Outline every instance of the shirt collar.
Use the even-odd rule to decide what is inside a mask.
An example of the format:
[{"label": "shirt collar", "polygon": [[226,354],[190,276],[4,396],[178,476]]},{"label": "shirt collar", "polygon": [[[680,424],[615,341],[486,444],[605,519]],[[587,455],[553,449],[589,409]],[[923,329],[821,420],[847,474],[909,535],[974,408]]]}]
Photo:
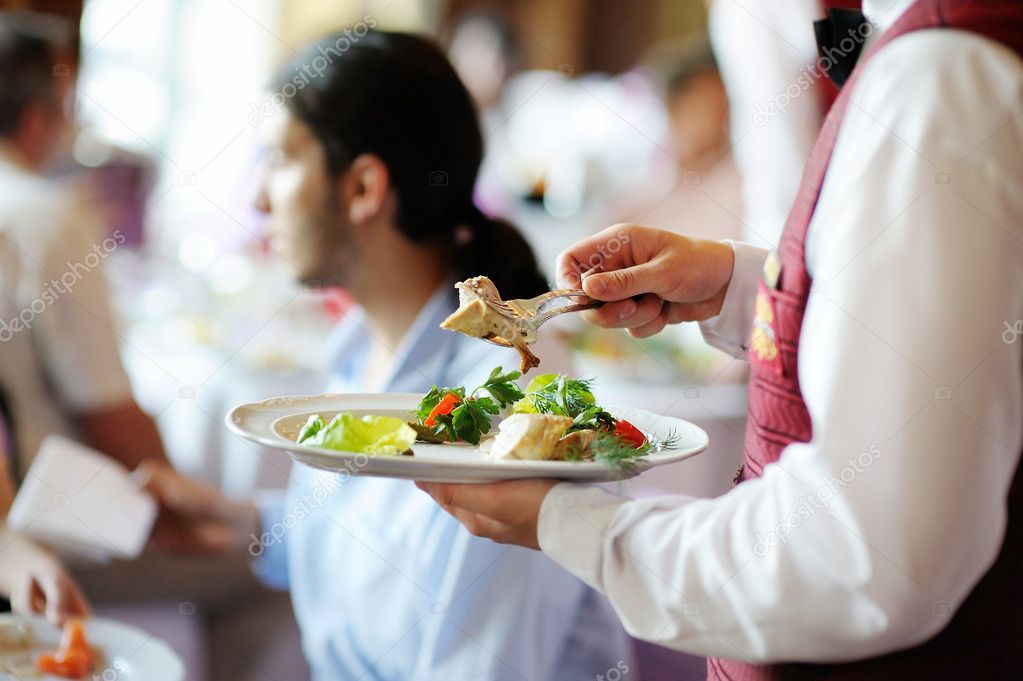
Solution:
[{"label": "shirt collar", "polygon": [[880,33],[887,31],[891,26],[916,0],[863,0],[863,12],[874,25],[878,27]]},{"label": "shirt collar", "polygon": [[[395,351],[398,358],[386,383],[387,389],[392,389],[396,379],[409,371],[409,367],[416,367],[423,363],[426,354],[438,355],[457,335],[440,328],[440,324],[457,306],[457,294],[452,279],[443,282],[434,292],[420,311]],[[327,344],[329,363],[335,375],[340,375],[353,384],[361,384],[362,358],[368,348],[371,336],[366,324],[365,312],[361,307],[357,307],[345,314],[346,319],[338,325]]]}]

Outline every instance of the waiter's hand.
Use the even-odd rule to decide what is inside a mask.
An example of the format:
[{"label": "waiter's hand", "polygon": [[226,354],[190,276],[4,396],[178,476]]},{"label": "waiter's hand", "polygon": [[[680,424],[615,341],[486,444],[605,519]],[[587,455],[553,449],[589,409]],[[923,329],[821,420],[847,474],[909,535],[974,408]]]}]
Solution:
[{"label": "waiter's hand", "polygon": [[499,543],[513,544],[539,550],[538,535],[538,519],[541,506],[546,494],[559,482],[554,480],[532,479],[483,484],[416,483],[417,487],[431,495],[436,502],[463,524],[470,533],[476,536],[488,538]]},{"label": "waiter's hand", "polygon": [[4,526],[0,526],[0,540],[4,544],[3,557],[0,561],[0,593],[9,599],[14,613],[23,615],[44,614],[53,624],[62,625],[67,618],[84,617],[90,615],[90,607],[79,586],[66,570],[58,558],[44,548],[23,535],[15,533]]},{"label": "waiter's hand", "polygon": [[708,319],[719,314],[732,274],[734,258],[733,248],[726,243],[691,238],[673,233],[632,224],[619,224],[581,240],[560,254],[557,265],[558,285],[563,288],[582,288],[590,298],[608,303],[597,309],[583,313],[588,322],[597,326],[628,329],[634,337],[648,337],[661,331],[667,324]]},{"label": "waiter's hand", "polygon": [[139,465],[133,474],[141,488],[155,497],[160,505],[160,512],[149,543],[159,550],[190,553],[224,553],[238,550],[250,543],[252,536],[258,535],[259,523],[258,512],[252,502],[231,500],[214,487],[181,475],[166,463],[149,460]]}]

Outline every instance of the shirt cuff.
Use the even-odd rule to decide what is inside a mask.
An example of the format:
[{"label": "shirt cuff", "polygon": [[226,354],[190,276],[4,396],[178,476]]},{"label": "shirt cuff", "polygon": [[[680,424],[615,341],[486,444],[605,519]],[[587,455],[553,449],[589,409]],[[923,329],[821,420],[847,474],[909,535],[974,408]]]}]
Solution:
[{"label": "shirt cuff", "polygon": [[706,342],[712,346],[737,358],[745,358],[749,345],[755,306],[756,294],[768,251],[745,243],[725,240],[733,248],[734,256],[733,272],[720,312],[717,316],[701,322],[700,327]]},{"label": "shirt cuff", "polygon": [[270,589],[287,590],[289,585],[288,564],[285,540],[286,529],[283,525],[285,501],[285,494],[283,490],[257,492],[254,499],[258,509],[260,518],[260,536],[250,536],[251,541],[248,550],[253,559],[251,566],[256,577]]},{"label": "shirt cuff", "polygon": [[602,577],[600,573],[607,530],[619,508],[629,500],[597,487],[561,483],[552,488],[545,497],[541,506],[538,524],[538,542],[542,551],[564,568],[593,588],[600,590]]}]

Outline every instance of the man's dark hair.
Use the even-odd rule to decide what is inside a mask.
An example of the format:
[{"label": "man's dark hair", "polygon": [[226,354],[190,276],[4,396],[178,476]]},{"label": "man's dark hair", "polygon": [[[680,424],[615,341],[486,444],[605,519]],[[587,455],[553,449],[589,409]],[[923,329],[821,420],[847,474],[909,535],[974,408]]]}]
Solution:
[{"label": "man's dark hair", "polygon": [[4,12],[0,12],[0,136],[7,137],[15,132],[27,107],[37,101],[59,106],[54,70],[57,50],[53,34],[54,25],[45,19]]},{"label": "man's dark hair", "polygon": [[293,115],[312,129],[324,148],[328,172],[340,175],[360,153],[374,153],[386,165],[399,202],[397,228],[413,242],[440,246],[449,256],[451,268],[458,279],[488,275],[505,298],[529,298],[549,289],[529,244],[511,224],[485,216],[474,204],[473,193],[483,151],[483,138],[469,94],[439,47],[428,39],[411,34],[373,31],[360,35],[334,34],[304,49],[276,75],[274,88]]}]

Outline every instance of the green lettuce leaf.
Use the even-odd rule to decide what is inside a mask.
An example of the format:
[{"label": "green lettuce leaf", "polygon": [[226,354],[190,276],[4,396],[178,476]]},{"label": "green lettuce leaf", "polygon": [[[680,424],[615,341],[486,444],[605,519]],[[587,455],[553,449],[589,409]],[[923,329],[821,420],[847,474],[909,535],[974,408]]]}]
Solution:
[{"label": "green lettuce leaf", "polygon": [[299,437],[299,443],[308,446],[368,454],[395,455],[410,449],[416,438],[416,431],[401,419],[384,416],[368,416],[358,417],[350,413],[343,412],[336,415],[328,424],[317,426],[315,418],[322,423],[323,419],[319,417],[311,417]]}]

